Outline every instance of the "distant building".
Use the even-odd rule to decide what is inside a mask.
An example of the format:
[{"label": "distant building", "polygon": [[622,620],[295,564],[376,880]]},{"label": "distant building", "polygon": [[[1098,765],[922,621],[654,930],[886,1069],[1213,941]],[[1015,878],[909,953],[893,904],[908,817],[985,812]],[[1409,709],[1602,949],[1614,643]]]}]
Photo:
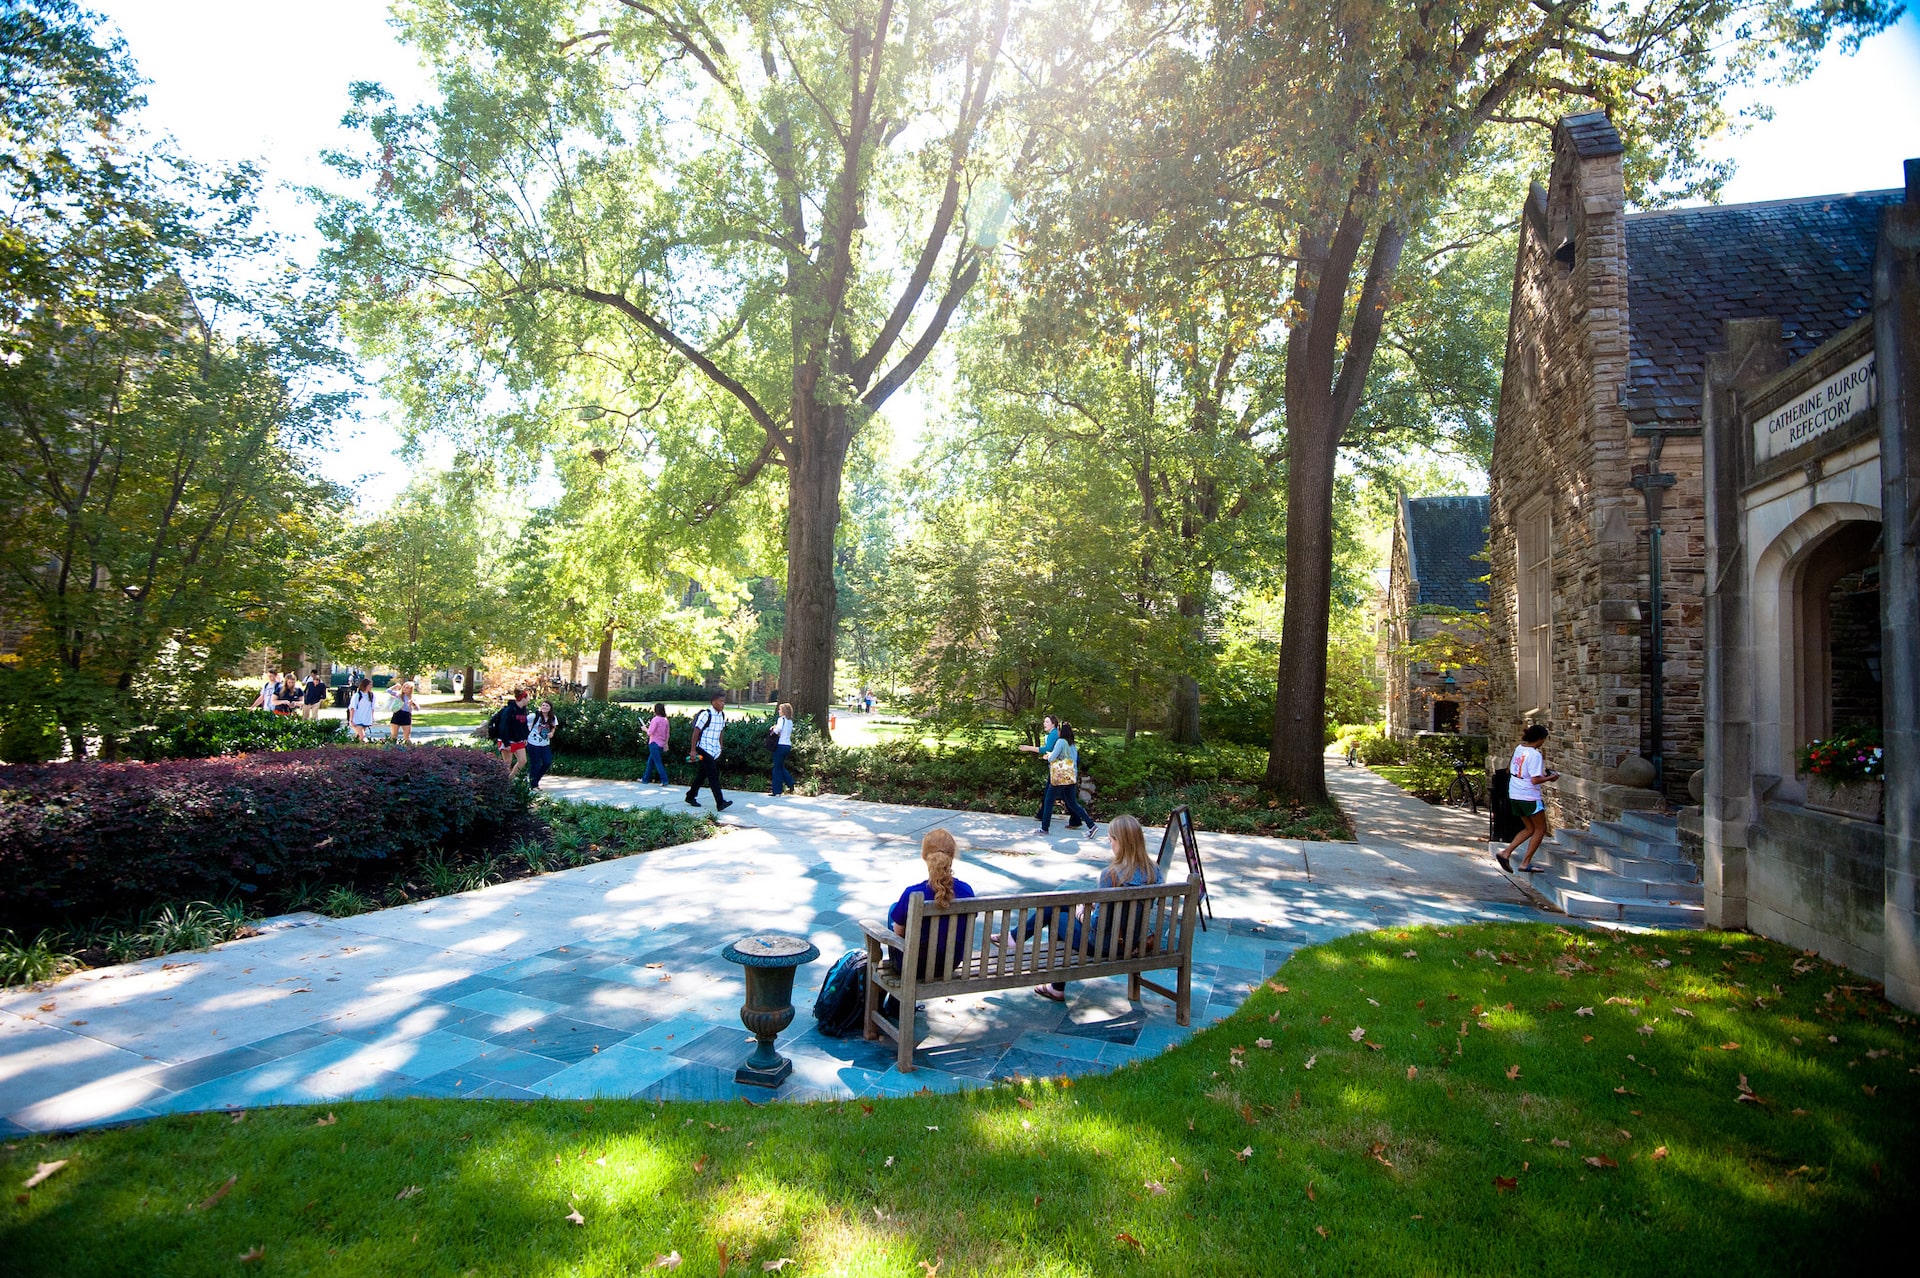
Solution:
[{"label": "distant building", "polygon": [[1418,645],[1434,648],[1433,641],[1446,634],[1467,655],[1480,650],[1485,640],[1488,496],[1407,497],[1401,493],[1394,524],[1386,605],[1386,715],[1389,735],[1406,740],[1421,732],[1484,734],[1487,729],[1486,677],[1477,661],[1417,660]]}]

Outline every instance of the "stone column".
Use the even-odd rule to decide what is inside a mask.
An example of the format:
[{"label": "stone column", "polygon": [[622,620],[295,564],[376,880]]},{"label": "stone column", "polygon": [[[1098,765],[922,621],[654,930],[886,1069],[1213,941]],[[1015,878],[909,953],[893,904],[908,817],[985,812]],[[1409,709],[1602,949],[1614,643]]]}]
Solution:
[{"label": "stone column", "polygon": [[1888,998],[1909,1009],[1920,1009],[1920,906],[1915,887],[1920,877],[1920,159],[1905,163],[1905,202],[1884,213],[1875,272],[1874,323],[1880,406],[1883,540],[1882,580],[1882,686],[1885,751],[1885,985]]},{"label": "stone column", "polygon": [[1706,776],[1702,802],[1703,866],[1706,918],[1710,927],[1743,928],[1747,921],[1747,859],[1750,826],[1760,814],[1753,769],[1753,688],[1755,653],[1742,493],[1750,467],[1751,455],[1739,392],[1780,370],[1785,362],[1778,319],[1727,320],[1727,352],[1709,357],[1703,392],[1702,415],[1707,537],[1705,716],[1704,749]]}]

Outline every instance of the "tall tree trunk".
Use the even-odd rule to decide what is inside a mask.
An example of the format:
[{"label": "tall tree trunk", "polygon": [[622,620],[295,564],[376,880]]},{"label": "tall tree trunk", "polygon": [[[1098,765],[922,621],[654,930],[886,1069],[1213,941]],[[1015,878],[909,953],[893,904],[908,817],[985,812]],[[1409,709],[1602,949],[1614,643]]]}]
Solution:
[{"label": "tall tree trunk", "polygon": [[782,699],[794,704],[796,718],[809,719],[820,734],[827,737],[834,668],[838,592],[834,572],[835,536],[840,521],[842,476],[851,436],[845,406],[807,404],[796,394],[796,427],[789,461],[786,604],[779,677]]},{"label": "tall tree trunk", "polygon": [[570,655],[568,680],[569,684],[575,685],[579,684],[580,654],[576,651]]},{"label": "tall tree trunk", "polygon": [[1324,770],[1325,689],[1332,566],[1332,493],[1337,447],[1321,429],[1290,420],[1287,525],[1287,574],[1272,742],[1266,779],[1268,787],[1291,799],[1322,804],[1328,800]]},{"label": "tall tree trunk", "polygon": [[462,691],[462,702],[471,702],[476,699],[475,686],[475,667],[469,663],[464,669],[464,679]]},{"label": "tall tree trunk", "polygon": [[591,686],[589,694],[592,699],[603,701],[608,700],[611,674],[614,634],[614,630],[610,625],[603,632],[598,651],[597,665],[592,677]]},{"label": "tall tree trunk", "polygon": [[[1199,686],[1195,678],[1184,672],[1174,678],[1168,728],[1169,739],[1175,744],[1197,746],[1202,742],[1200,720]],[[1189,659],[1197,657],[1204,639],[1202,631],[1207,600],[1205,593],[1184,593],[1177,598],[1177,611],[1185,630]]]},{"label": "tall tree trunk", "polygon": [[1350,282],[1366,238],[1369,206],[1374,192],[1370,176],[1363,171],[1331,236],[1303,233],[1294,290],[1303,318],[1289,331],[1285,385],[1288,443],[1287,576],[1273,729],[1266,783],[1282,797],[1305,803],[1327,803],[1324,764],[1326,675],[1333,545],[1332,506],[1336,461],[1341,438],[1359,407],[1386,310],[1389,285],[1404,246],[1405,232],[1388,220],[1376,232],[1343,352],[1341,339]]}]

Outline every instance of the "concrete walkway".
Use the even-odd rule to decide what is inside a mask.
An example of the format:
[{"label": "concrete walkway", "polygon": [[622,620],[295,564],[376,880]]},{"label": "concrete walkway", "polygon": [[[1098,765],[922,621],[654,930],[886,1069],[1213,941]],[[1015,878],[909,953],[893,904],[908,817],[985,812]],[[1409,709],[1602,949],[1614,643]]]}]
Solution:
[{"label": "concrete walkway", "polygon": [[1497,901],[1527,902],[1527,898],[1507,875],[1501,872],[1488,851],[1486,815],[1428,803],[1409,794],[1363,766],[1348,766],[1338,752],[1329,752],[1326,765],[1327,786],[1355,832],[1357,844],[1314,844],[1313,881],[1391,888]]},{"label": "concrete walkway", "polygon": [[[895,1070],[890,1044],[822,1038],[810,1010],[826,967],[857,940],[854,919],[880,917],[904,886],[921,878],[918,835],[937,825],[953,830],[963,848],[958,874],[982,894],[1088,885],[1106,859],[1105,842],[1037,832],[1029,819],[843,800],[738,794],[715,839],[341,920],[295,915],[272,921],[262,936],[203,951],[81,973],[48,987],[0,996],[0,1132],[60,1129],[168,1113],[401,1095],[709,1099],[767,1095],[732,1083],[749,1041],[739,1022],[740,970],[718,957],[722,945],[752,931],[777,930],[808,936],[823,953],[796,981],[797,1020],[779,1044],[796,1069],[775,1097],[802,1100],[985,1086],[1000,1077],[1081,1074],[1161,1051],[1231,1012],[1298,947],[1371,927],[1541,917],[1488,884],[1461,853],[1357,774],[1338,787],[1365,832],[1359,846],[1199,833],[1216,918],[1196,944],[1192,1027],[1177,1027],[1164,1000],[1129,1005],[1120,979],[1077,983],[1064,1006],[1019,990],[929,1003],[914,1072]],[[554,777],[547,788],[557,795],[618,805],[682,806],[678,788]]]}]

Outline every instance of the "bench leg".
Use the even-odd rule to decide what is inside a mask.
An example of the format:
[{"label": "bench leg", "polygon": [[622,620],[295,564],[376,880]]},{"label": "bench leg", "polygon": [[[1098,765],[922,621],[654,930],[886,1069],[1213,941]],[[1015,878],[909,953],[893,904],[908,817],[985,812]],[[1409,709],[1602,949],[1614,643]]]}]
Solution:
[{"label": "bench leg", "polygon": [[1176,1009],[1176,1023],[1182,1027],[1190,1025],[1191,982],[1191,960],[1182,963],[1178,970]]},{"label": "bench leg", "polygon": [[1130,1002],[1136,1003],[1141,1001],[1142,997],[1139,973],[1129,973],[1128,978],[1128,998]]},{"label": "bench leg", "polygon": [[873,942],[868,941],[868,968],[865,986],[865,1009],[862,1024],[864,1041],[874,1041],[882,1036],[875,1025],[881,993],[878,983],[874,976],[879,964],[878,948]]},{"label": "bench leg", "polygon": [[897,1067],[901,1073],[912,1073],[915,1068],[913,1057],[917,1025],[915,1002],[917,991],[914,980],[906,974],[915,956],[909,955],[903,966],[898,1022],[899,1032],[897,1047]]}]

